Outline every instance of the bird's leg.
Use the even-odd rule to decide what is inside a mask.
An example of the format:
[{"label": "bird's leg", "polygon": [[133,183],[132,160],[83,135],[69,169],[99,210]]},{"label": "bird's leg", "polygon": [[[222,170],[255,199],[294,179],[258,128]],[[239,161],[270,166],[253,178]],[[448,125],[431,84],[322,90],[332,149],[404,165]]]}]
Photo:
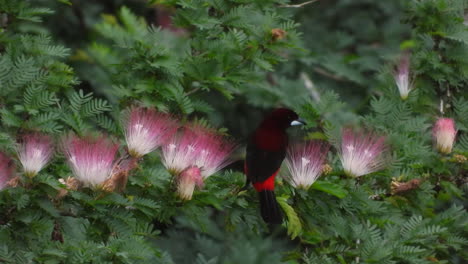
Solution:
[{"label": "bird's leg", "polygon": [[244,186],[241,188],[238,187],[233,191],[236,195],[244,191],[247,191],[249,189],[251,181],[247,178],[246,177],[246,182]]},{"label": "bird's leg", "polygon": [[246,182],[244,186],[244,187],[241,188],[239,192],[248,190],[248,189],[251,185],[250,186],[251,181],[246,177]]}]

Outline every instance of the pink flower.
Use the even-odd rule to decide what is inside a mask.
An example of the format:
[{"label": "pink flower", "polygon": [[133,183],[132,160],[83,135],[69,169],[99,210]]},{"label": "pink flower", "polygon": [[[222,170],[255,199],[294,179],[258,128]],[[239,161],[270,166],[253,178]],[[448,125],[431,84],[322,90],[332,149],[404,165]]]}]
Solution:
[{"label": "pink flower", "polygon": [[189,167],[180,173],[180,174],[177,178],[177,192],[180,198],[184,200],[191,200],[195,187],[202,187],[203,185],[203,178],[201,175],[201,170],[196,166],[191,166],[193,167]]},{"label": "pink flower", "polygon": [[195,134],[188,128],[184,127],[177,133],[176,133],[168,143],[162,147],[162,163],[170,173],[174,175],[178,175],[185,169],[193,165],[196,155],[198,155],[197,149],[195,147],[197,144],[197,138]]},{"label": "pink flower", "polygon": [[158,112],[154,109],[137,107],[139,108],[132,108],[129,110],[125,119],[125,136],[130,155],[136,157],[140,157],[149,153],[165,143],[173,135],[177,129],[178,125],[175,119],[174,119],[169,115],[164,113]]},{"label": "pink flower", "polygon": [[310,141],[304,144],[300,144],[293,145],[288,148],[286,160],[286,165],[290,174],[285,178],[293,187],[307,190],[320,176],[322,172],[329,146],[319,141]]},{"label": "pink flower", "polygon": [[454,120],[450,118],[439,118],[436,122],[433,128],[433,137],[435,141],[437,149],[442,153],[447,154],[451,152],[455,139],[457,133]]},{"label": "pink flower", "polygon": [[201,169],[201,176],[205,179],[218,171],[233,161],[229,159],[230,154],[234,151],[236,145],[231,141],[226,140],[223,136],[215,133],[205,128],[198,126],[184,127],[180,133],[174,136],[172,140],[162,148],[162,161],[164,165],[172,174],[177,175],[187,168],[192,166],[196,166]]},{"label": "pink flower", "polygon": [[375,133],[362,131],[357,132],[348,128],[343,130],[341,145],[339,151],[339,156],[344,170],[347,175],[353,177],[358,177],[364,175],[383,169],[388,164],[387,152],[388,148],[385,142],[385,137],[376,135]]},{"label": "pink flower", "polygon": [[76,178],[86,186],[90,186],[95,187],[102,184],[107,179],[111,176],[112,171],[114,167],[114,159],[119,146],[103,136],[100,136],[96,138],[86,137],[88,138],[80,138],[74,135],[71,135],[64,140],[63,147],[70,166]]},{"label": "pink flower", "polygon": [[400,95],[403,100],[407,99],[409,93],[411,89],[410,74],[410,52],[406,52],[401,55],[399,63],[396,70],[394,74],[394,78],[396,83],[399,90]]},{"label": "pink flower", "polygon": [[17,148],[19,159],[23,167],[25,174],[30,177],[34,176],[48,163],[51,158],[53,154],[53,150],[52,141],[50,137],[46,135],[35,133],[31,134],[23,135],[21,144]]},{"label": "pink flower", "polygon": [[10,179],[13,173],[14,168],[12,160],[4,154],[5,153],[0,152],[0,190],[4,189],[8,184],[8,182]]},{"label": "pink flower", "polygon": [[196,148],[199,154],[196,157],[195,161],[195,165],[201,168],[201,174],[203,177],[205,179],[212,175],[231,163],[233,160],[229,158],[232,153],[236,147],[235,143],[226,139],[221,135],[213,133],[209,133],[208,131],[201,129],[197,131],[198,137],[198,142]]}]

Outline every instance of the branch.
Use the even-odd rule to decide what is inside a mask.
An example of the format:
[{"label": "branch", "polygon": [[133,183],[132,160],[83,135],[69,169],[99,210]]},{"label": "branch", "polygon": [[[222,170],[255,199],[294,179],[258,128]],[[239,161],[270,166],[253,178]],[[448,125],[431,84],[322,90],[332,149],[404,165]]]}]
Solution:
[{"label": "branch", "polygon": [[316,102],[320,102],[320,95],[314,84],[310,78],[305,72],[301,72],[300,74],[300,78],[303,80],[305,88],[310,92],[312,97]]},{"label": "branch", "polygon": [[195,88],[185,93],[185,96],[188,96],[198,91],[199,89],[200,91],[200,87],[196,87],[198,88]]},{"label": "branch", "polygon": [[307,1],[303,3],[294,5],[288,4],[278,6],[280,7],[296,8],[304,7],[303,6],[319,1],[317,0],[310,0],[312,1]]},{"label": "branch", "polygon": [[315,72],[324,76],[332,79],[338,81],[346,81],[345,79],[337,75],[332,74],[325,70],[318,67],[314,67],[313,69]]}]

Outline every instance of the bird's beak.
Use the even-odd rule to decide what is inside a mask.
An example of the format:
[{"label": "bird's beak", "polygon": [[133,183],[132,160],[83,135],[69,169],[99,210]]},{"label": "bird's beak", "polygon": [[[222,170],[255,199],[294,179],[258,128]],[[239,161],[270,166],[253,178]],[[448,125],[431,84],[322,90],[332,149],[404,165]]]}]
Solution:
[{"label": "bird's beak", "polygon": [[303,119],[299,118],[299,119],[292,121],[290,125],[292,126],[301,125],[305,125],[306,123]]}]

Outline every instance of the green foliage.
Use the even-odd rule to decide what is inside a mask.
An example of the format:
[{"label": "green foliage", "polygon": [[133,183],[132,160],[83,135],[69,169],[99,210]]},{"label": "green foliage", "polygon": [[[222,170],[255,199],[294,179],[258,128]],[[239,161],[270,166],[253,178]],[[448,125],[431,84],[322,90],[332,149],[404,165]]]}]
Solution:
[{"label": "green foliage", "polygon": [[[62,131],[64,127],[69,127],[80,133],[93,126],[84,122],[112,108],[102,99],[93,99],[91,93],[85,96],[81,90],[78,94],[73,91],[73,86],[78,84],[78,80],[74,75],[73,69],[59,60],[69,56],[70,50],[62,46],[53,44],[50,36],[42,34],[34,34],[34,32],[16,33],[16,29],[25,26],[23,21],[40,22],[38,15],[51,14],[51,10],[47,8],[30,8],[25,1],[19,1],[16,7],[5,2],[0,10],[4,10],[9,29],[0,40],[0,46],[3,51],[0,55],[0,96],[2,124],[13,131],[24,130],[35,130],[50,133],[56,133]],[[68,93],[69,99],[61,99]]]},{"label": "green foliage", "polygon": [[[298,35],[295,31],[297,25],[286,17],[276,14],[273,7],[276,1],[266,2],[260,6],[254,3],[229,1],[176,1],[176,5],[183,7],[175,14],[174,23],[184,29],[178,36],[148,25],[145,21],[137,17],[127,8],[123,7],[119,12],[117,17],[105,15],[103,22],[96,25],[96,30],[106,41],[101,44],[94,44],[89,47],[89,52],[101,67],[111,68],[111,74],[113,90],[112,96],[124,102],[140,100],[149,105],[154,105],[163,110],[174,109],[186,115],[196,111],[206,111],[211,109],[205,102],[197,100],[196,94],[218,91],[230,100],[235,93],[239,93],[247,85],[258,85],[262,83],[258,75],[263,70],[272,71],[274,65],[284,60],[279,53],[282,48],[291,46]],[[282,29],[288,33],[288,41],[272,41],[272,29]],[[257,26],[258,21],[262,21],[262,26]]]},{"label": "green foliage", "polygon": [[290,206],[287,202],[287,201],[289,197],[285,196],[287,197],[278,197],[277,200],[279,204],[285,213],[287,218],[288,234],[293,239],[297,237],[300,233],[302,230],[302,225],[298,216],[293,207]]},{"label": "green foliage", "polygon": [[[34,178],[26,180],[20,168],[16,173],[24,184],[0,190],[0,263],[372,263],[464,263],[468,257],[466,249],[468,216],[466,209],[468,154],[468,103],[466,91],[468,76],[468,37],[463,15],[467,4],[465,0],[387,1],[352,0],[318,1],[297,8],[289,7],[290,1],[278,0],[247,1],[239,0],[210,0],[132,1],[0,0],[0,149],[14,157],[16,137],[26,131],[41,131],[59,139],[70,130],[82,136],[94,131],[103,131],[111,137],[123,138],[118,115],[124,107],[135,104],[153,107],[176,115],[183,121],[194,120],[204,126],[227,127],[219,131],[244,139],[256,126],[264,109],[282,105],[295,109],[308,123],[304,130],[291,129],[291,137],[326,140],[333,146],[326,163],[333,169],[305,191],[295,189],[279,178],[275,192],[285,216],[283,226],[267,226],[259,216],[257,192],[251,188],[243,189],[245,178],[235,165],[210,177],[189,202],[176,198],[174,179],[162,166],[157,152],[139,159],[137,168],[130,173],[125,191],[112,193],[84,188],[69,191],[62,197],[65,186],[58,180],[68,178],[72,174],[60,154]],[[356,179],[346,178],[334,148],[339,144],[343,126],[365,127],[385,136],[391,149],[392,163],[384,170]],[[432,125],[441,116],[454,118],[458,131],[453,153],[442,155],[432,146]],[[396,59],[403,50],[411,50],[412,89],[406,101],[401,99],[392,76]],[[392,182],[404,182],[419,178],[420,184],[414,189],[400,193],[392,191]],[[165,19],[173,24],[167,27]]]}]

